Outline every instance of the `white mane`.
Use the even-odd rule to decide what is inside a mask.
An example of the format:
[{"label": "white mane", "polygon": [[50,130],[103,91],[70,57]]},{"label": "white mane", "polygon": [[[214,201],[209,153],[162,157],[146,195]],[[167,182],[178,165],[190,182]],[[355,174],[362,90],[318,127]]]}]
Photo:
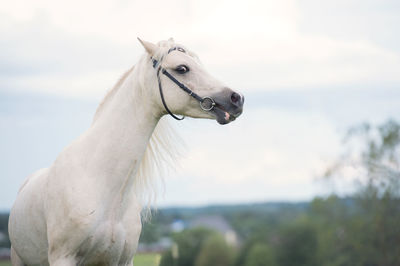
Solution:
[{"label": "white mane", "polygon": [[132,71],[134,70],[135,66],[132,66],[129,70],[124,73],[111,90],[108,91],[103,99],[97,108],[94,116],[93,123],[95,122],[104,109],[106,104],[110,102],[117,91],[121,86],[127,78]]},{"label": "white mane", "polygon": [[[145,206],[147,211],[148,211],[157,198],[157,193],[158,189],[164,189],[164,180],[163,178],[168,171],[177,165],[177,160],[181,153],[182,143],[181,139],[168,121],[169,117],[161,118],[154,131],[148,144],[137,173],[135,177],[135,190],[137,196]],[[161,181],[161,187],[157,181]]]}]

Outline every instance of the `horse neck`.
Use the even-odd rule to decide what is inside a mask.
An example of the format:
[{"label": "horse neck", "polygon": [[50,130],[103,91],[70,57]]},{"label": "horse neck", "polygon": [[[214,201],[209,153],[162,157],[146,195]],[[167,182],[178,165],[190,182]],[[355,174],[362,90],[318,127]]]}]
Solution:
[{"label": "horse neck", "polygon": [[97,117],[89,131],[87,139],[90,139],[88,146],[92,157],[89,165],[90,171],[98,183],[101,187],[102,193],[110,195],[109,200],[119,200],[123,202],[125,197],[135,190],[132,188],[134,179],[150,138],[160,118],[159,110],[152,106],[140,87],[137,67],[127,77],[109,101],[105,102],[101,114]]}]

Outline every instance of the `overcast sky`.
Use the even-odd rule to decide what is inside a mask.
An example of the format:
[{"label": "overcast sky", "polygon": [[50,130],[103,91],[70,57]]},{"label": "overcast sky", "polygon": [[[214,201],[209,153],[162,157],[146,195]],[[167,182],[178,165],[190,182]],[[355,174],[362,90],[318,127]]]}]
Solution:
[{"label": "overcast sky", "polygon": [[400,36],[397,29],[400,24],[400,1],[357,0],[320,1],[316,0],[242,1],[207,0],[133,1],[43,1],[16,1],[2,1],[0,10],[0,209],[9,209],[25,176],[38,169],[50,165],[62,148],[88,128],[97,105],[107,91],[125,71],[137,61],[143,51],[136,37],[156,42],[171,37],[197,53],[209,72],[246,96],[245,111],[240,119],[226,126],[220,126],[215,121],[187,119],[182,122],[172,121],[186,143],[186,151],[176,171],[166,178],[165,195],[158,198],[159,205],[196,205],[274,200],[304,200],[326,193],[327,189],[315,180],[341,151],[341,139],[347,127],[365,121],[378,123],[390,118],[400,119]]}]

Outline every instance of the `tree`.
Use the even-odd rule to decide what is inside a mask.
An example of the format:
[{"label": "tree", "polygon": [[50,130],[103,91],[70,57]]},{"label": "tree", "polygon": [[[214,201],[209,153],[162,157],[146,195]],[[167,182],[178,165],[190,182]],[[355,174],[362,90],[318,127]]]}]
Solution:
[{"label": "tree", "polygon": [[176,265],[174,261],[174,257],[173,259],[171,250],[168,250],[164,252],[161,258],[160,262],[160,266],[174,266]]},{"label": "tree", "polygon": [[154,223],[148,222],[144,224],[141,232],[140,241],[142,243],[148,244],[156,242],[160,239],[161,235],[160,231],[160,227],[156,224]]},{"label": "tree", "polygon": [[211,265],[226,266],[232,266],[234,259],[234,252],[230,246],[228,246],[226,242],[222,236],[218,234],[214,234],[214,235],[208,238],[202,247],[201,250],[196,259],[195,266],[207,266]]},{"label": "tree", "polygon": [[282,229],[279,235],[280,239],[277,248],[277,257],[278,265],[285,266],[290,266],[294,265],[299,266],[311,266],[316,265],[316,259],[317,241],[315,229],[310,224],[306,223],[294,223],[287,226]]},{"label": "tree", "polygon": [[394,188],[399,192],[399,186],[393,182],[399,178],[393,178],[393,174],[397,176],[400,169],[400,124],[393,120],[389,120],[381,125],[373,126],[367,123],[350,128],[347,135],[344,139],[344,143],[347,148],[345,153],[341,155],[339,159],[326,170],[325,176],[329,179],[341,179],[343,176],[343,169],[348,166],[356,167],[364,173],[362,180],[359,180],[363,185],[368,183],[373,186],[383,186],[383,189]]},{"label": "tree", "polygon": [[203,228],[195,228],[193,229],[185,230],[173,236],[173,239],[176,244],[178,248],[178,257],[175,262],[172,256],[171,250],[169,250],[164,253],[160,262],[160,266],[193,266],[198,255],[204,243],[211,235],[215,234],[215,232],[211,230]]},{"label": "tree", "polygon": [[385,123],[374,127],[366,123],[351,129],[346,139],[346,143],[352,142],[358,144],[356,149],[350,149],[335,165],[328,170],[326,176],[340,180],[342,174],[341,169],[346,166],[348,161],[353,161],[353,165],[365,173],[359,181],[360,186],[355,195],[353,211],[340,225],[343,231],[341,245],[346,256],[342,257],[342,264],[330,264],[334,265],[400,265],[400,230],[399,226],[400,222],[400,173],[399,169],[400,157],[400,124],[393,120],[389,120]]},{"label": "tree", "polygon": [[276,259],[274,251],[271,247],[266,244],[262,243],[255,243],[251,248],[246,258],[245,266],[274,266],[278,265],[276,261]]},{"label": "tree", "polygon": [[0,248],[4,247],[8,248],[11,246],[8,234],[8,224],[9,214],[7,213],[0,213]]}]

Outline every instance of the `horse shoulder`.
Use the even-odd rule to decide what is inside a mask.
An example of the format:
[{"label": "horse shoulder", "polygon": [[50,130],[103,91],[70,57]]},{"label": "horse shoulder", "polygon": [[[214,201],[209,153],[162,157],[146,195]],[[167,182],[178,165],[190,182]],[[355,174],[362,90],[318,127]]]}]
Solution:
[{"label": "horse shoulder", "polygon": [[22,184],[18,191],[19,194],[28,183],[30,180],[36,177],[40,176],[48,170],[48,168],[44,168],[37,170],[37,171],[30,175],[26,177],[26,178]]}]

